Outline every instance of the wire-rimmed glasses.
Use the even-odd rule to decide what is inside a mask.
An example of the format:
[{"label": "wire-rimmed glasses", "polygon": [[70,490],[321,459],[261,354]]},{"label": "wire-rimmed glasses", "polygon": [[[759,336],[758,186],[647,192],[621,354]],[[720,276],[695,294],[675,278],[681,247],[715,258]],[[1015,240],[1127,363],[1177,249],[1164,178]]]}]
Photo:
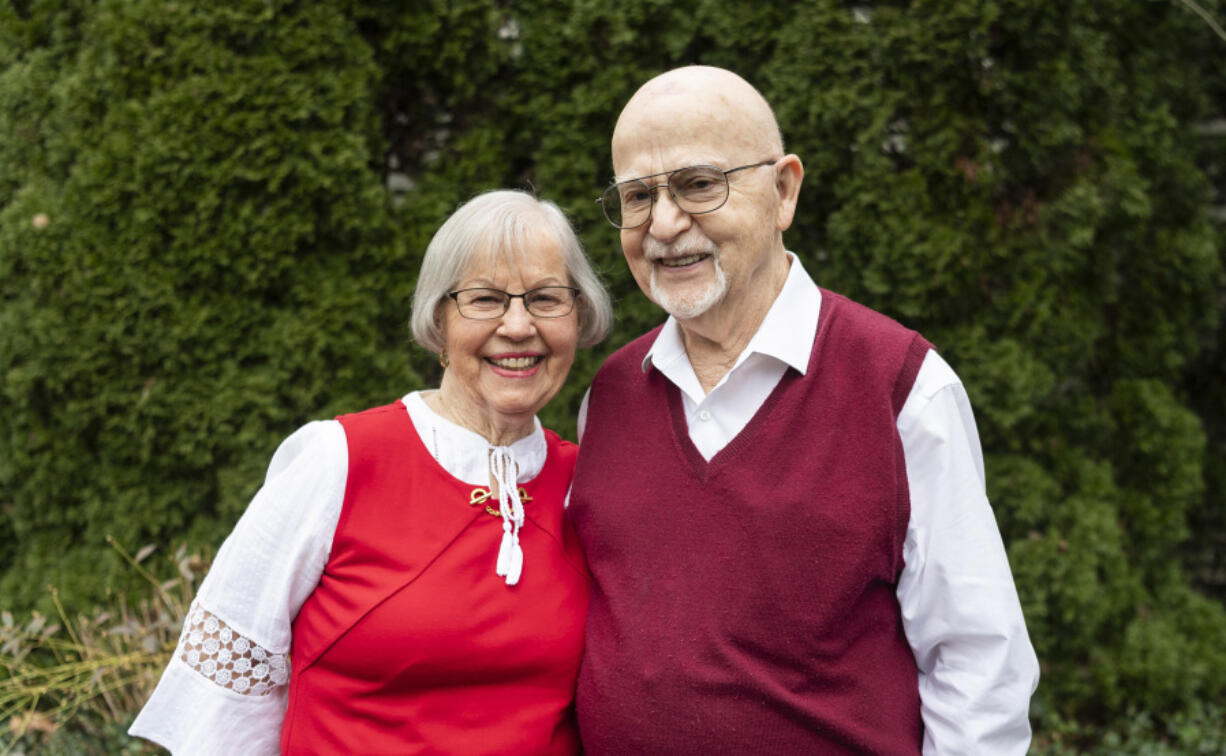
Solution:
[{"label": "wire-rimmed glasses", "polygon": [[[606,189],[596,201],[602,205],[606,219],[617,229],[635,228],[649,221],[655,201],[657,189],[666,187],[671,197],[680,209],[692,215],[714,212],[725,204],[729,195],[728,174],[752,168],[776,164],[778,158],[736,167],[726,170],[710,165],[690,166],[616,183]],[[667,176],[662,183],[650,184],[647,180]]]},{"label": "wire-rimmed glasses", "polygon": [[487,320],[502,317],[508,310],[513,299],[520,298],[529,314],[535,317],[552,318],[567,316],[572,310],[581,291],[577,288],[566,286],[546,286],[532,289],[519,294],[514,294],[495,288],[469,288],[447,292],[447,296],[454,300],[460,315],[468,319]]}]

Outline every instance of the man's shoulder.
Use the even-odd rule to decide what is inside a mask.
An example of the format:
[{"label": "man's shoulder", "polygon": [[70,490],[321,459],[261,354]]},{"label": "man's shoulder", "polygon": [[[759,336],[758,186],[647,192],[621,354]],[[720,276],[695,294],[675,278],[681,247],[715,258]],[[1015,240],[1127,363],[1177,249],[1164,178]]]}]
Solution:
[{"label": "man's shoulder", "polygon": [[822,287],[821,292],[824,305],[823,310],[832,313],[836,312],[841,316],[870,327],[911,330],[890,316],[837,292]]},{"label": "man's shoulder", "polygon": [[883,388],[889,391],[895,415],[901,410],[927,354],[933,347],[921,334],[888,316],[841,295],[823,290],[823,324],[819,329],[818,339],[823,342],[820,351],[842,364],[852,379],[865,387],[881,380]]},{"label": "man's shoulder", "polygon": [[830,327],[838,329],[844,337],[874,341],[885,340],[908,344],[917,337],[922,338],[918,332],[887,315],[838,293],[822,288],[822,317]]}]

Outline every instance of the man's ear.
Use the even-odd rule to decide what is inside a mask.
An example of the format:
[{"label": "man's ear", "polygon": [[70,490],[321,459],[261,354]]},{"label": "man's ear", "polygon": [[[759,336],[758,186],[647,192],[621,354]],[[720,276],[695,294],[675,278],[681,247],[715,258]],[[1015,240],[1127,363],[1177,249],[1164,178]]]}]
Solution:
[{"label": "man's ear", "polygon": [[787,154],[775,164],[776,176],[776,189],[779,195],[779,202],[776,213],[776,229],[781,232],[789,228],[793,221],[804,173],[803,165],[799,157],[794,154]]}]

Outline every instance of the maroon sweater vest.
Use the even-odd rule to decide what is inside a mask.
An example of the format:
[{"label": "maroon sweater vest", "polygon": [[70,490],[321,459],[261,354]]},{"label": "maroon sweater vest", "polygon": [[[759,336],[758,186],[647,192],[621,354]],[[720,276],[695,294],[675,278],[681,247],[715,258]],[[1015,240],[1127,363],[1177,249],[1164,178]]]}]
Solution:
[{"label": "maroon sweater vest", "polygon": [[680,393],[663,375],[640,367],[658,328],[612,355],[592,382],[587,425],[575,473],[569,512],[586,553],[593,581],[576,705],[586,753],[920,753],[922,738],[917,667],[903,632],[895,593],[910,509],[897,417],[930,345],[918,334],[839,295],[823,290],[819,329],[806,376],[790,369],[741,434],[707,462],[689,440]]}]

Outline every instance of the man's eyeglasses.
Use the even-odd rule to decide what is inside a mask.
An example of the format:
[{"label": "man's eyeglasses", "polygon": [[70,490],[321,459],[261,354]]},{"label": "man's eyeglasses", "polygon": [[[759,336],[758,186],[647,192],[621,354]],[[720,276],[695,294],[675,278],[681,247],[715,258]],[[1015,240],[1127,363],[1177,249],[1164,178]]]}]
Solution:
[{"label": "man's eyeglasses", "polygon": [[[686,213],[693,215],[713,212],[725,204],[729,195],[728,174],[748,169],[775,164],[777,160],[768,160],[724,170],[710,165],[690,166],[617,183],[606,189],[597,201],[602,207],[607,220],[618,229],[636,228],[647,222],[651,216],[658,189],[666,187],[677,206]],[[667,176],[663,183],[650,184],[647,180]]]},{"label": "man's eyeglasses", "polygon": [[470,288],[448,292],[448,296],[454,300],[460,315],[468,319],[486,320],[499,318],[507,312],[513,299],[522,298],[525,309],[534,317],[553,318],[567,316],[573,309],[581,290],[567,286],[545,286],[526,291],[520,294],[512,294],[502,290],[490,288]]}]

